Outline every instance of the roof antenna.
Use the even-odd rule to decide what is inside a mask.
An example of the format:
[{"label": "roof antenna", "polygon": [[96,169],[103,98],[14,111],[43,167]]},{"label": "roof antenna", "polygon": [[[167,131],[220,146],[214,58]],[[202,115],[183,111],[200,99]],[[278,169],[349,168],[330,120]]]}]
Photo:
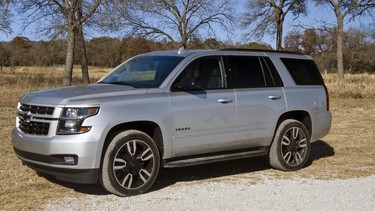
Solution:
[{"label": "roof antenna", "polygon": [[179,55],[183,53],[185,49],[186,48],[182,47],[178,50],[178,53]]}]

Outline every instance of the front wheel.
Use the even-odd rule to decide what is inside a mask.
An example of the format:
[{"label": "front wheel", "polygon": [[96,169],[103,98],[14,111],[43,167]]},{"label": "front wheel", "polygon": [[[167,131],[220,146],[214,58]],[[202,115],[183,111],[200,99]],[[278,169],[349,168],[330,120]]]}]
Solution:
[{"label": "front wheel", "polygon": [[285,171],[293,171],[301,169],[306,163],[308,159],[310,150],[310,135],[308,131],[304,125],[300,122],[296,120],[289,119],[282,122],[279,126],[275,134],[275,136],[269,152],[269,156],[268,156],[270,164],[273,168]]},{"label": "front wheel", "polygon": [[153,184],[158,174],[160,166],[160,157],[158,149],[151,137],[141,131],[133,130],[127,130],[121,132],[114,136],[104,155],[101,171],[101,183],[107,191],[120,196],[127,196],[140,194],[146,192]]}]

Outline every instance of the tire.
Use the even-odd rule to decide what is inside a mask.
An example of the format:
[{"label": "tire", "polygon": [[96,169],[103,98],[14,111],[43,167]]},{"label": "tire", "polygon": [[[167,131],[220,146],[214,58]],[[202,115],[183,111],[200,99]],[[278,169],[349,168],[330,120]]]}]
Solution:
[{"label": "tire", "polygon": [[301,169],[306,163],[309,157],[310,149],[310,135],[308,131],[304,125],[300,122],[296,120],[289,119],[282,122],[279,126],[276,132],[272,143],[270,149],[268,156],[269,162],[272,167],[279,170],[286,171],[295,171]]},{"label": "tire", "polygon": [[108,146],[104,155],[102,165],[100,182],[107,191],[119,196],[130,196],[144,193],[150,188],[156,179],[160,168],[160,157],[158,148],[151,137],[144,133],[136,130],[126,130],[115,135]]}]

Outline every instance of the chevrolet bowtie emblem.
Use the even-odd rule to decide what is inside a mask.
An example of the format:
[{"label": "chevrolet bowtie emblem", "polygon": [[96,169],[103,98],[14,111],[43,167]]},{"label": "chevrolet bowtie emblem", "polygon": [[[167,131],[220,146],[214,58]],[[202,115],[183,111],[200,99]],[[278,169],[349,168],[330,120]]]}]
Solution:
[{"label": "chevrolet bowtie emblem", "polygon": [[23,114],[23,116],[24,120],[28,123],[29,123],[32,117],[32,113],[29,111]]}]

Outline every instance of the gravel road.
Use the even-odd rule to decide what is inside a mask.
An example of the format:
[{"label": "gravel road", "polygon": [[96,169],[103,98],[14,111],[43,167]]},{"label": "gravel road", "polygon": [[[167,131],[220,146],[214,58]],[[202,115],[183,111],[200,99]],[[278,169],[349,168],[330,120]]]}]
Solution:
[{"label": "gravel road", "polygon": [[137,196],[123,198],[107,194],[88,194],[82,197],[74,198],[66,198],[43,205],[41,208],[47,210],[149,210],[264,210],[362,210],[375,210],[375,175],[367,177],[341,180],[291,179],[284,180],[270,178],[266,176],[262,176],[254,182],[254,177],[244,178],[236,178],[225,176],[219,179],[206,179],[195,181],[183,181]]}]

